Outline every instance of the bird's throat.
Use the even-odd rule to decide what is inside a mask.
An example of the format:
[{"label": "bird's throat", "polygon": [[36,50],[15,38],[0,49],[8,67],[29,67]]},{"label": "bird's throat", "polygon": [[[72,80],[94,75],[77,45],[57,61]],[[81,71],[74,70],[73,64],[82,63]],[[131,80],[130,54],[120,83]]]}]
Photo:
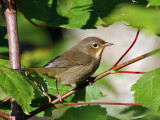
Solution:
[{"label": "bird's throat", "polygon": [[95,58],[99,59],[100,58],[102,53],[104,49],[104,47],[102,47],[102,49],[101,47],[97,53],[96,52]]}]

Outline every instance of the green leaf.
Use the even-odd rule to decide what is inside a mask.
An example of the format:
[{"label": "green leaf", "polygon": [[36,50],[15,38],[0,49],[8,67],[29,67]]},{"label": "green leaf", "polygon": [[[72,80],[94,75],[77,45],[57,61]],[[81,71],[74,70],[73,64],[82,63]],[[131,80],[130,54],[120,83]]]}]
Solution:
[{"label": "green leaf", "polygon": [[135,102],[138,103],[142,104],[142,106],[155,110],[158,110],[160,103],[160,93],[159,95],[160,89],[160,68],[158,68],[154,70],[146,73],[137,81],[138,82],[134,84],[131,89],[133,91],[135,91],[134,96]]},{"label": "green leaf", "polygon": [[59,118],[55,119],[56,120],[107,120],[107,115],[106,108],[102,108],[102,107],[98,105],[93,106],[87,105],[89,106],[84,106],[73,108],[75,107],[73,107],[69,109]]},{"label": "green leaf", "polygon": [[119,0],[121,1],[117,0],[111,0],[113,1],[105,0],[93,0],[93,3],[96,10],[98,14],[102,19],[110,14],[111,14],[111,13],[117,5],[121,4],[122,3],[132,3],[132,1],[130,0]]},{"label": "green leaf", "polygon": [[82,101],[89,102],[92,100],[96,100],[100,98],[105,97],[105,95],[103,95],[103,93],[97,88],[93,86],[87,86],[87,87],[80,90],[81,91],[76,92],[74,98],[73,97],[72,102]]},{"label": "green leaf", "polygon": [[[47,102],[49,102],[47,97],[40,97],[42,98],[38,98],[33,100],[29,109],[30,112],[34,110],[39,108],[40,107],[44,106],[45,105],[49,103]],[[41,112],[37,114],[36,115],[36,116],[41,117],[52,117],[52,110],[56,107],[53,106],[49,108],[44,110]]]},{"label": "green leaf", "polygon": [[13,96],[13,99],[14,97],[16,101],[20,104],[23,109],[25,113],[28,113],[28,110],[32,100],[34,97],[34,89],[36,86],[33,88],[34,83],[33,85],[30,80],[26,77],[20,74],[15,70],[7,68],[1,68],[4,66],[1,66],[0,71],[0,86],[3,90],[6,93],[12,96]]},{"label": "green leaf", "polygon": [[[109,17],[108,16],[113,14],[114,16],[114,10],[116,7],[117,6],[121,4],[128,3],[132,3],[133,5],[133,1],[131,0],[111,0],[113,1],[107,0],[93,0],[93,3],[98,15],[98,17],[99,15],[101,19],[105,21],[103,22],[107,22],[103,19],[105,18],[108,19],[105,17]],[[145,6],[147,5],[147,1],[145,0],[139,0],[139,1],[134,3],[134,5],[137,4],[141,5],[145,5]],[[108,22],[107,23],[103,23],[104,26],[109,25]]]},{"label": "green leaf", "polygon": [[68,28],[93,28],[103,23],[101,20],[98,16],[93,6],[92,0],[83,0],[79,1],[75,0],[51,0],[47,1],[41,0],[21,0],[19,4],[22,9],[27,16],[31,19],[36,19],[36,20],[45,22],[47,25],[54,26],[59,27],[57,26]]},{"label": "green leaf", "polygon": [[0,66],[9,67],[10,65],[10,64],[9,60],[0,59]]},{"label": "green leaf", "polygon": [[98,16],[93,6],[92,0],[83,0],[79,1],[75,0],[62,0],[60,1],[59,2],[59,11],[61,11],[61,14],[66,17],[68,18],[68,23],[61,26],[61,27],[72,28],[83,28],[81,29],[91,28],[101,25],[103,23],[99,17]]},{"label": "green leaf", "polygon": [[158,7],[160,4],[160,0],[147,0],[149,1],[148,4],[150,6],[154,6]]},{"label": "green leaf", "polygon": [[146,108],[141,106],[133,106],[129,107],[125,109],[120,113],[122,114],[133,113],[132,116],[133,117],[143,116],[147,111],[148,111],[150,110]]},{"label": "green leaf", "polygon": [[117,118],[116,117],[110,116],[108,114],[108,119],[106,120],[122,120]]},{"label": "green leaf", "polygon": [[100,89],[93,86],[87,86],[86,89],[86,100],[84,101],[88,101],[88,102],[92,100],[95,100],[101,98],[106,96],[104,95],[103,94],[100,90],[98,90]]},{"label": "green leaf", "polygon": [[160,32],[160,23],[159,25],[160,18],[160,10],[158,9],[146,8],[138,6],[134,6],[130,4],[122,4],[118,6],[117,6],[115,10],[109,15],[103,19],[107,25],[113,24],[115,22],[124,21],[126,22],[133,27],[145,29],[151,32],[153,32],[157,34],[159,34]]},{"label": "green leaf", "polygon": [[0,53],[8,53],[9,52],[9,48],[7,47],[1,47],[0,45]]}]

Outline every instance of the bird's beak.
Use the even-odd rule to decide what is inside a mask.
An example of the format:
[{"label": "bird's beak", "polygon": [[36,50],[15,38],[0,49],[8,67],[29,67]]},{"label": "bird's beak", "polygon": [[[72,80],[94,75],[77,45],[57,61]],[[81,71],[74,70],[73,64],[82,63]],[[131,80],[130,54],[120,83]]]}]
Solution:
[{"label": "bird's beak", "polygon": [[115,44],[107,42],[103,45],[104,47],[113,45]]}]

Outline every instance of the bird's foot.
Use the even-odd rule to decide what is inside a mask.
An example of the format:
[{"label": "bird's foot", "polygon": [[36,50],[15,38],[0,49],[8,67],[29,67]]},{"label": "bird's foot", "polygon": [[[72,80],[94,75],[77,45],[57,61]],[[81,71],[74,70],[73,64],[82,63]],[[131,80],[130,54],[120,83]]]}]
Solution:
[{"label": "bird's foot", "polygon": [[95,86],[95,85],[94,81],[95,77],[89,77],[88,79],[90,87],[91,85]]},{"label": "bird's foot", "polygon": [[57,92],[57,97],[60,101],[63,105],[63,102],[62,95],[58,93]]}]

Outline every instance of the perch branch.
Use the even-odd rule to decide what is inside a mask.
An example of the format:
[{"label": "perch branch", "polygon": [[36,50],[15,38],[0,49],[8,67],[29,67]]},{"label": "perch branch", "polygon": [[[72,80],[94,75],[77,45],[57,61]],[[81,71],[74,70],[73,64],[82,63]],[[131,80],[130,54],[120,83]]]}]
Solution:
[{"label": "perch branch", "polygon": [[[133,63],[143,59],[157,53],[158,52],[160,52],[160,49],[156,49],[158,50],[155,50],[146,54],[140,56],[124,63],[119,65],[120,66],[117,66],[106,71],[99,75],[95,77],[94,81],[96,81],[103,77],[112,73],[112,71],[115,71],[120,69]],[[60,101],[58,98],[45,105],[31,112],[30,111],[30,115],[27,115],[26,118],[29,118],[48,108],[54,105],[55,104],[60,102]],[[62,99],[64,99],[80,90],[81,89],[87,86],[88,84],[89,86],[89,81],[87,81],[83,83],[77,87],[73,89],[67,93],[63,95],[62,94]]]},{"label": "perch branch", "polygon": [[0,112],[0,117],[7,120],[11,120],[12,119],[10,115],[2,112]]},{"label": "perch branch", "polygon": [[115,73],[125,73],[138,74],[143,74],[147,72],[143,72],[131,71],[115,71]]},{"label": "perch branch", "polygon": [[119,103],[105,102],[85,102],[83,103],[76,103],[68,104],[64,104],[56,106],[56,108],[60,108],[68,106],[72,106],[83,105],[123,105],[136,106],[141,106],[141,104],[129,103]]}]

